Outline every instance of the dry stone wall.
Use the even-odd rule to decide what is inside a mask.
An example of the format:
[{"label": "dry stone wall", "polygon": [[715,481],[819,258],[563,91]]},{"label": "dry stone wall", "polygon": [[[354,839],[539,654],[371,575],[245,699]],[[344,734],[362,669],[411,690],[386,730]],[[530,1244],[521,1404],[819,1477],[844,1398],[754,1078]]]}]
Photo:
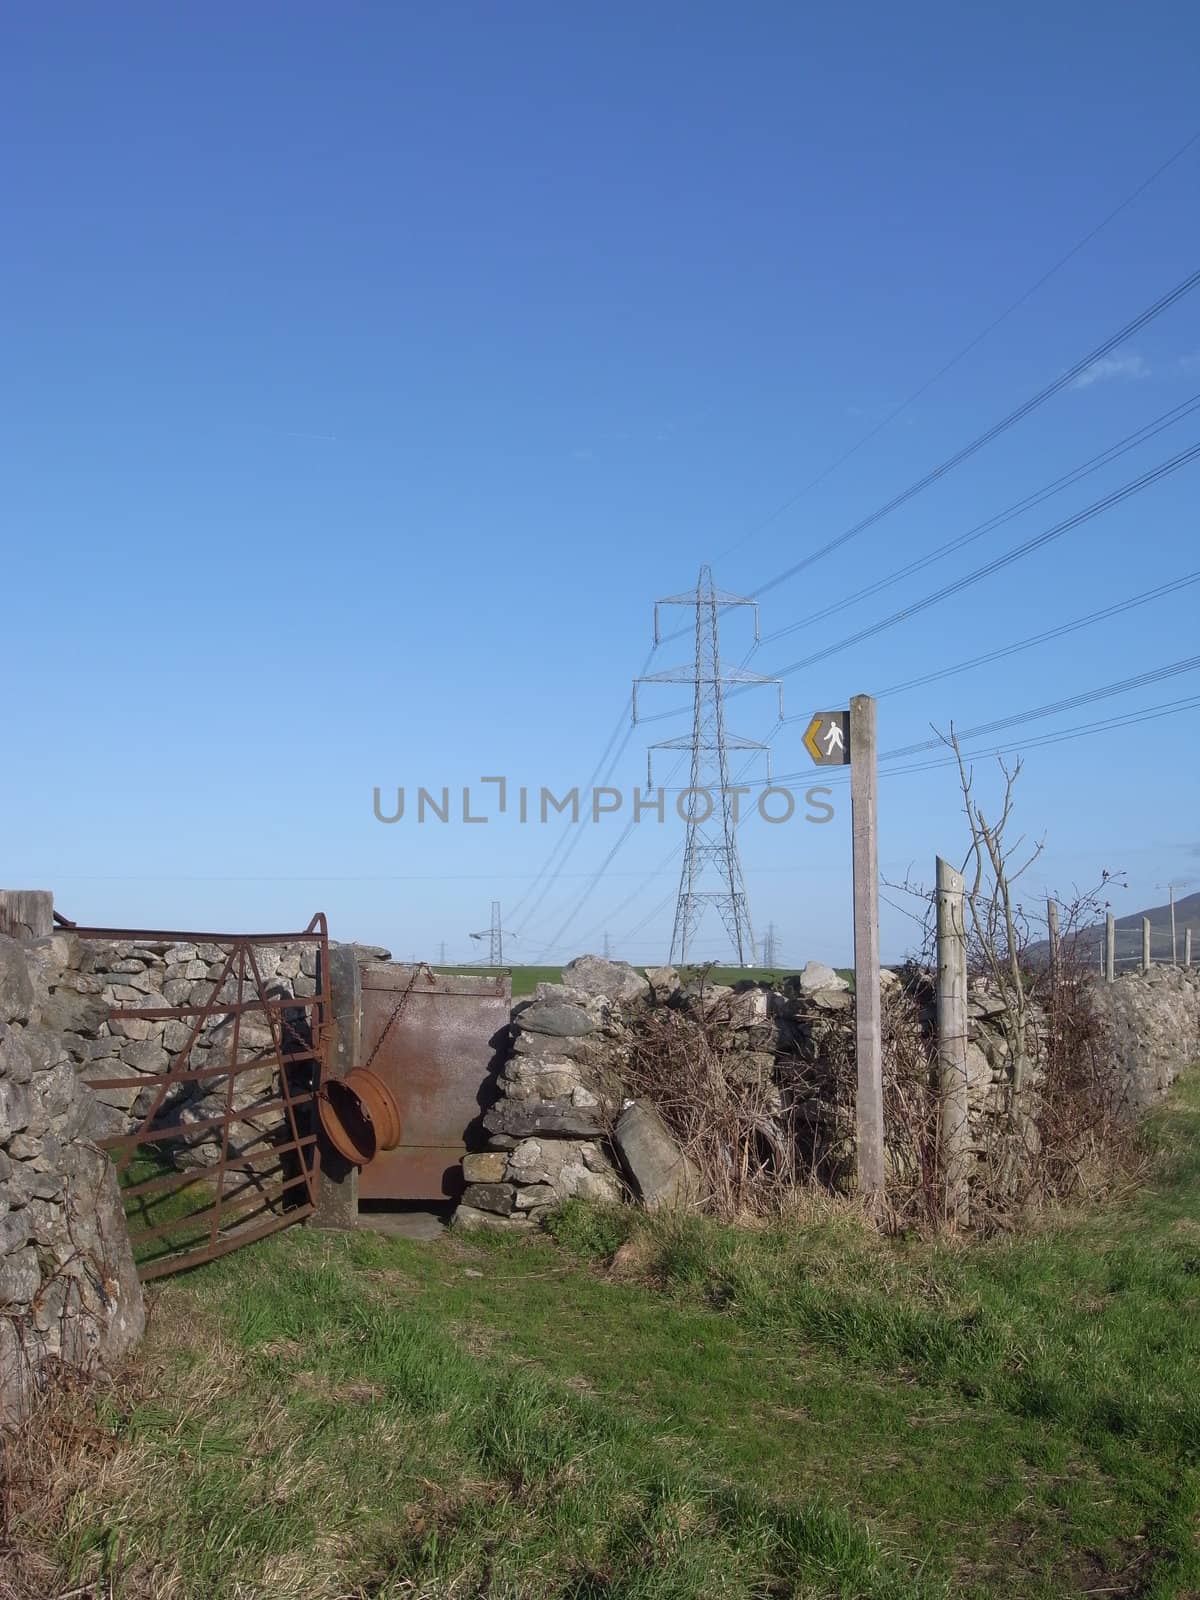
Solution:
[{"label": "dry stone wall", "polygon": [[623,964],[582,959],[564,968],[562,984],[538,984],[532,999],[514,1008],[509,1052],[499,1079],[500,1098],[483,1116],[492,1149],[464,1158],[465,1189],[456,1217],[457,1225],[519,1229],[570,1197],[616,1201],[624,1191],[606,1140],[609,1127],[619,1109],[622,1089],[618,1071],[624,1008],[649,991],[648,983]]},{"label": "dry stone wall", "polygon": [[1088,990],[1091,1014],[1104,1030],[1125,1083],[1129,1103],[1135,1107],[1148,1106],[1165,1094],[1183,1067],[1200,1059],[1200,969],[1161,965],[1120,975],[1111,985],[1097,980]]},{"label": "dry stone wall", "polygon": [[[632,1126],[623,1075],[631,1048],[653,1007],[668,1006],[696,1018],[719,1019],[722,1069],[729,1079],[758,1085],[765,1109],[799,1146],[800,1166],[827,1181],[842,1182],[853,1169],[853,998],[847,983],[832,968],[813,962],[779,989],[687,983],[671,968],[648,969],[644,976],[628,965],[586,955],[564,967],[561,984],[540,984],[531,999],[514,1008],[509,1051],[499,1078],[500,1097],[484,1117],[491,1148],[464,1158],[465,1193],[455,1221],[461,1226],[521,1230],[571,1196],[609,1200],[631,1193],[648,1201],[658,1182],[639,1174],[621,1124]],[[1161,967],[1089,988],[1089,1004],[1098,1023],[1100,1048],[1112,1052],[1130,1108],[1145,1106],[1164,1093],[1183,1065],[1200,1058],[1200,971]],[[1009,1114],[1013,1068],[1003,1000],[984,980],[973,980],[969,986],[967,1063],[970,1140],[976,1156],[994,1155]],[[913,968],[883,974],[886,1050],[919,1075],[933,1064],[936,999],[932,975]],[[680,1204],[703,1203],[696,1183],[646,1116],[638,1116],[639,1140],[650,1126],[656,1148],[651,1170],[682,1175],[672,1194]],[[1047,1035],[1046,1018],[1034,1006],[1029,1019],[1030,1096],[1038,1095]],[[888,1153],[894,1176],[907,1156],[899,1144]]]},{"label": "dry stone wall", "polygon": [[[114,1008],[147,1009],[206,1004],[213,998],[233,1004],[237,997],[237,978],[225,974],[227,951],[216,944],[83,941],[66,929],[28,948],[47,988],[49,1021],[58,1031],[82,1081],[91,1085],[107,1079],[145,1075],[146,1087],[94,1088],[102,1131],[111,1134],[133,1130],[149,1110],[157,1090],[156,1077],[171,1067],[187,1047],[193,1029],[190,1020],[109,1017]],[[220,1129],[189,1133],[190,1126],[225,1112],[226,1080],[210,1077],[172,1091],[157,1120],[180,1127],[180,1143],[173,1153],[181,1162],[208,1166],[219,1156]],[[313,996],[316,992],[317,948],[314,943],[253,947],[265,991],[275,996]],[[234,1108],[239,1111],[270,1095],[274,1079],[272,1034],[263,1014],[243,1015],[238,1036],[238,1061],[263,1060],[262,1070],[241,1072],[235,1082]],[[218,1010],[207,1020],[187,1059],[196,1071],[232,1059],[233,1017]],[[250,1120],[241,1127],[240,1143],[249,1149],[266,1130]],[[254,989],[248,981],[242,994],[249,999]],[[292,1023],[303,1028],[303,1012]]]},{"label": "dry stone wall", "polygon": [[79,940],[51,939],[27,946],[0,935],[0,1428],[14,1425],[28,1413],[33,1397],[59,1364],[84,1370],[117,1363],[133,1348],[145,1325],[142,1296],[133,1263],[114,1169],[94,1141],[105,1132],[106,1116],[78,1075],[78,1042],[99,1026],[96,991],[78,967]]}]

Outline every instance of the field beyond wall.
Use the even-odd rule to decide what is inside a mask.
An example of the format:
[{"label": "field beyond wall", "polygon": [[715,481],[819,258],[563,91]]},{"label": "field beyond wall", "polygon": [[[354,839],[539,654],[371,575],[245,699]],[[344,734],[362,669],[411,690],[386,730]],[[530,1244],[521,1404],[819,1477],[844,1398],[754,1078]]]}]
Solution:
[{"label": "field beyond wall", "polygon": [[[514,966],[496,969],[476,965],[472,966],[434,966],[432,970],[439,973],[486,974],[494,972],[507,972],[511,974],[513,998],[522,998],[531,994],[538,983],[561,983],[562,966]],[[730,986],[749,980],[757,983],[764,982],[776,988],[791,974],[791,969],[748,968],[713,966],[693,968],[697,972],[704,972],[709,983]],[[841,967],[838,971],[853,987],[853,970]],[[640,974],[646,968],[636,967]]]}]

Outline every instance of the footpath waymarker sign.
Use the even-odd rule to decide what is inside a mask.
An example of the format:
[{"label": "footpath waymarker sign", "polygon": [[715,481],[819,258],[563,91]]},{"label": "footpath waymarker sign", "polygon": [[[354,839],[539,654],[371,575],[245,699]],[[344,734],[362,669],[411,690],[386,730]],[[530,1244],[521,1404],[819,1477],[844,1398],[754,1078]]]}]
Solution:
[{"label": "footpath waymarker sign", "polygon": [[850,743],[850,713],[846,711],[819,711],[814,713],[803,736],[803,743],[817,766],[847,765],[851,762]]},{"label": "footpath waymarker sign", "polygon": [[856,1113],[858,1178],[860,1193],[881,1197],[884,1185],[882,1046],[878,895],[876,702],[871,696],[854,696],[847,711],[815,711],[802,739],[816,766],[850,765],[857,1082]]}]

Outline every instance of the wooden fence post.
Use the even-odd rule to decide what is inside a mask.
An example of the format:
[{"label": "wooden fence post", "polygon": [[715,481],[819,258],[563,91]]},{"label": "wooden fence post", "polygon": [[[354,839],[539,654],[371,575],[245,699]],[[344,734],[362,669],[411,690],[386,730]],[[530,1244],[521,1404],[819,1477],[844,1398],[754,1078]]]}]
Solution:
[{"label": "wooden fence post", "polygon": [[962,875],[939,856],[936,863],[937,965],[937,1052],[940,1094],[940,1140],[947,1220],[963,1226],[969,1219],[969,1123],[967,1057],[967,955],[964,900],[965,881]]},{"label": "wooden fence post", "polygon": [[1149,972],[1151,965],[1151,925],[1149,917],[1142,917],[1142,949],[1141,964],[1143,972]]},{"label": "wooden fence post", "polygon": [[53,898],[51,890],[0,890],[0,934],[22,941],[30,941],[49,937],[53,930]]},{"label": "wooden fence post", "polygon": [[1052,986],[1057,987],[1060,976],[1060,939],[1058,909],[1056,901],[1050,897],[1047,902],[1047,918],[1049,938],[1049,955]]},{"label": "wooden fence post", "polygon": [[1105,980],[1109,983],[1114,982],[1115,972],[1115,920],[1114,915],[1110,910],[1106,915],[1105,960]]}]

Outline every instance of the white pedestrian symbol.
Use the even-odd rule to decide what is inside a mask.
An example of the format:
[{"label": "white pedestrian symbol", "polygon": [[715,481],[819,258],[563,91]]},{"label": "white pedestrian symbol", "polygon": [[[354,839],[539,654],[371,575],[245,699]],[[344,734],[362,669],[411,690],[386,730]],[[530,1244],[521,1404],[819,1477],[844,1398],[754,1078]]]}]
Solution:
[{"label": "white pedestrian symbol", "polygon": [[842,730],[840,724],[832,720],[825,735],[825,753],[827,757],[831,756],[835,749],[844,750],[844,742]]}]

